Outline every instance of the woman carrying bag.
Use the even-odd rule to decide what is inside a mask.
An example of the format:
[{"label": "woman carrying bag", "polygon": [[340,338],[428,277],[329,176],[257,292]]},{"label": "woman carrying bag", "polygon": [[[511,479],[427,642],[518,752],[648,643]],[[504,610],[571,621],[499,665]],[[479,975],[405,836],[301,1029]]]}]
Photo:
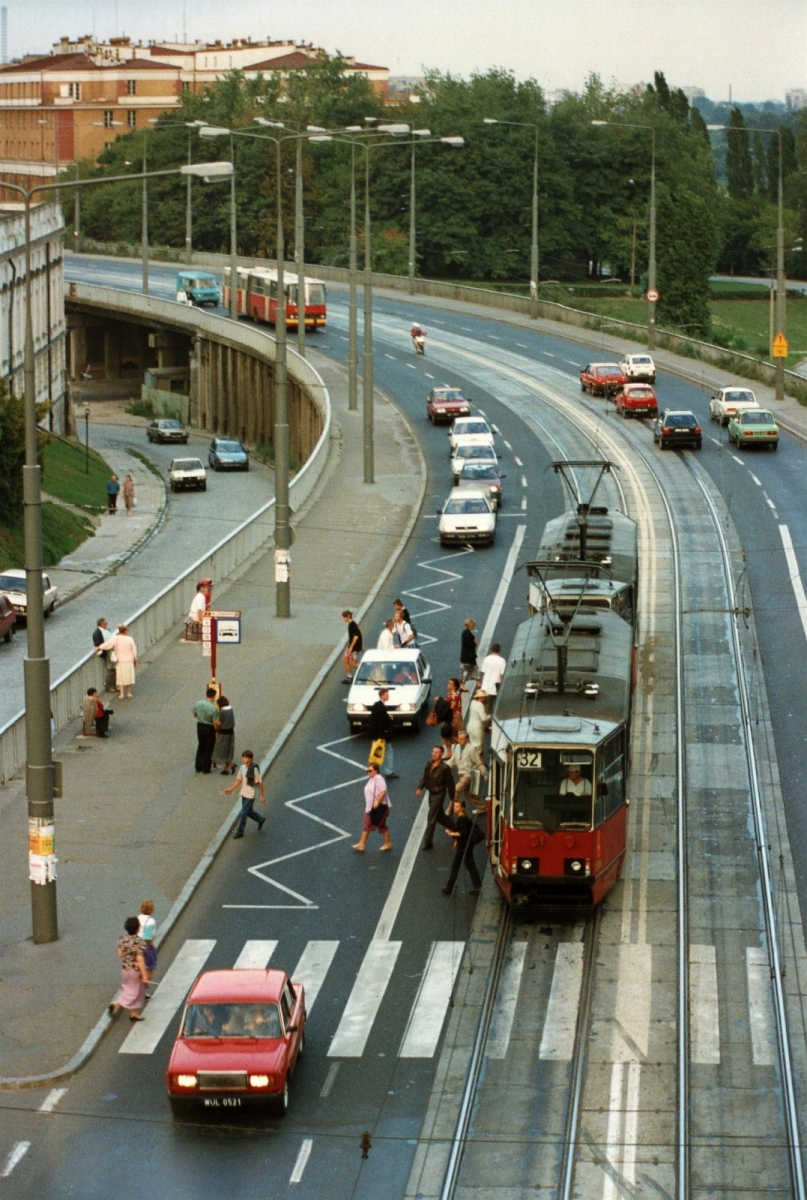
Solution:
[{"label": "woman carrying bag", "polygon": [[354,844],[352,848],[357,851],[364,852],[370,832],[374,829],[384,836],[381,851],[388,851],[392,849],[391,837],[387,825],[387,818],[391,807],[385,781],[380,774],[378,766],[374,763],[368,763],[366,771],[368,779],[364,789],[365,808],[362,832],[358,843]]},{"label": "woman carrying bag", "polygon": [[374,763],[386,778],[397,778],[394,768],[394,755],[392,743],[393,722],[386,706],[389,696],[389,690],[381,686],[378,699],[370,709],[369,731],[372,742],[368,762]]}]

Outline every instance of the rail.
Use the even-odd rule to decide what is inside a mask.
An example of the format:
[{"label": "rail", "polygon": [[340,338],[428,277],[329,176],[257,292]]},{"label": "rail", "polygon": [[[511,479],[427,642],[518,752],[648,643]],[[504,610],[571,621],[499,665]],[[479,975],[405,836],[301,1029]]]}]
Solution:
[{"label": "rail", "polygon": [[[126,622],[141,656],[186,616],[190,596],[189,583],[201,577],[225,579],[259,550],[267,546],[273,536],[272,510],[275,504],[274,497],[257,510],[133,614]],[[331,425],[331,408],[328,390],[318,371],[289,348],[288,359],[289,374],[296,377],[320,412],[322,419],[322,431],[307,460],[290,482],[291,501],[299,509],[315,487],[327,459]],[[88,687],[103,687],[102,661],[91,651],[53,683],[51,689],[51,706],[57,731],[80,714],[82,698]],[[24,765],[26,757],[24,710],[0,727],[0,783],[4,783]],[[216,332],[215,321],[226,327],[229,342],[235,340],[231,322],[204,314],[208,334]],[[267,334],[247,329],[250,336],[272,341]],[[113,289],[103,288],[96,291],[116,295]],[[151,307],[166,302],[151,301]],[[90,285],[79,285],[84,292]]]}]

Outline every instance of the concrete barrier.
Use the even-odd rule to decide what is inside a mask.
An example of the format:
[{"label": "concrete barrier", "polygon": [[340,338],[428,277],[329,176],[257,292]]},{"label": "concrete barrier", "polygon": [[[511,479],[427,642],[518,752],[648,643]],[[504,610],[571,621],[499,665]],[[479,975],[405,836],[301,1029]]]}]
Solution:
[{"label": "concrete barrier", "polygon": [[[271,499],[126,620],[141,657],[170,630],[185,619],[195,582],[200,578],[226,579],[255,553],[272,543],[275,499]],[[89,285],[73,285],[76,293],[105,306],[110,316],[116,309],[152,313],[156,322],[170,323],[174,317],[193,326],[203,321],[206,336],[213,339],[220,333],[223,340],[239,349],[252,348],[257,357],[273,364],[275,343],[265,332],[170,303]],[[330,395],[323,379],[311,364],[289,349],[287,373],[317,412],[319,435],[304,463],[291,480],[290,497],[293,508],[299,510],[315,488],[327,461],[331,427]],[[103,688],[104,669],[101,661],[92,651],[51,685],[51,705],[57,730],[80,714],[82,699],[89,687]],[[0,727],[0,784],[23,766],[26,758],[24,711]]]}]

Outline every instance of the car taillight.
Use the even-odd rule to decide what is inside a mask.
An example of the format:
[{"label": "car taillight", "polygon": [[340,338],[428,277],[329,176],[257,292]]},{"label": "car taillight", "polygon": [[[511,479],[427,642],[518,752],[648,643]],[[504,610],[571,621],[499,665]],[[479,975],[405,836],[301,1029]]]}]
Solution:
[{"label": "car taillight", "polygon": [[249,1076],[249,1086],[253,1088],[264,1088],[275,1085],[275,1076],[267,1074],[253,1074]]},{"label": "car taillight", "polygon": [[671,430],[667,427],[662,427],[662,435],[666,435],[670,434]]},{"label": "car taillight", "polygon": [[173,1080],[175,1086],[185,1088],[193,1088],[197,1086],[197,1076],[194,1074],[177,1074]]},{"label": "car taillight", "polygon": [[700,435],[701,433],[701,428],[696,426],[693,431],[695,434]]},{"label": "car taillight", "polygon": [[752,437],[753,435],[753,431],[745,431],[743,434],[744,437]]}]

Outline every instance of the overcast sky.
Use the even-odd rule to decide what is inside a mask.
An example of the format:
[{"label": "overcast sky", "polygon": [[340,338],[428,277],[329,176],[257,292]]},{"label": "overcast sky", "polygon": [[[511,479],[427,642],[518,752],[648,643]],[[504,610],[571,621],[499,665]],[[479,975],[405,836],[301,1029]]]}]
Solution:
[{"label": "overcast sky", "polygon": [[159,4],[130,0],[7,0],[9,55],[46,50],[62,35],[93,33],[100,39],[124,33],[138,39],[181,39],[184,21],[189,40],[243,37],[302,40],[389,68],[393,74],[413,75],[430,66],[464,76],[496,66],[512,69],[518,78],[534,77],[547,89],[579,89],[590,71],[625,84],[651,79],[654,69],[662,69],[672,84],[701,86],[712,100],[727,99],[730,85],[735,100],[783,99],[787,89],[807,86],[807,0],[405,0],[236,0],[164,0]]}]

